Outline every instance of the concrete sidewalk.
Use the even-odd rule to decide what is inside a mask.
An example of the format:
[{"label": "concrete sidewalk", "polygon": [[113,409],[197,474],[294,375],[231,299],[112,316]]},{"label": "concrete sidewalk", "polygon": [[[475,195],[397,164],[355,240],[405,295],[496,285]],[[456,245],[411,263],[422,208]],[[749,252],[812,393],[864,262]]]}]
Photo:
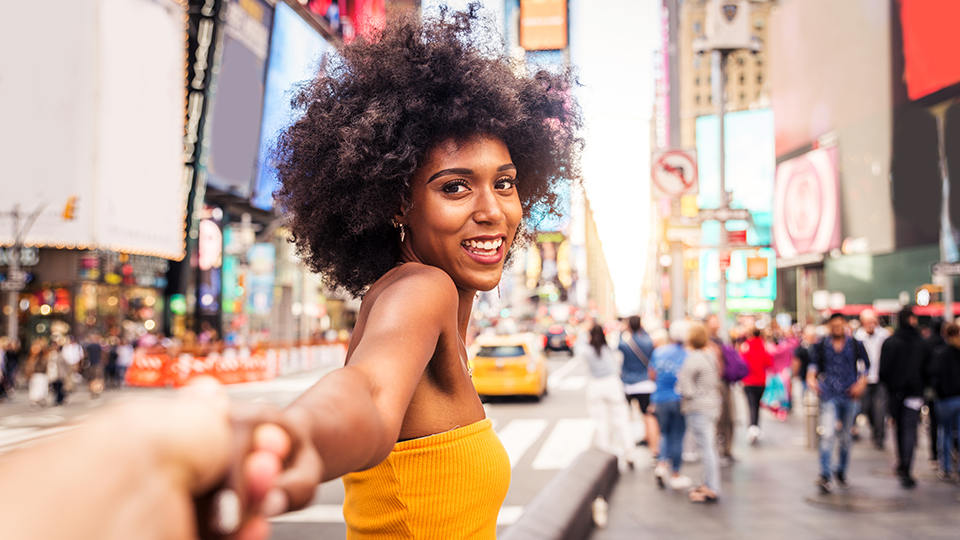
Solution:
[{"label": "concrete sidewalk", "polygon": [[[658,489],[648,459],[634,471],[623,473],[609,500],[608,523],[605,529],[594,529],[592,540],[661,539],[735,540],[812,539],[927,540],[960,538],[960,489],[955,484],[937,481],[935,471],[928,467],[928,438],[922,433],[912,469],[919,485],[913,490],[902,490],[892,472],[895,459],[893,431],[888,431],[885,451],[874,450],[868,436],[854,442],[848,479],[851,487],[847,490],[835,489],[831,495],[820,495],[814,484],[818,471],[817,451],[804,449],[801,417],[798,410],[782,423],[763,410],[760,423],[765,437],[755,446],[746,446],[744,425],[737,425],[734,453],[739,461],[721,470],[723,494],[717,504],[695,504],[688,501],[685,492]],[[684,463],[681,473],[691,477],[696,485],[701,473],[700,463]]]}]

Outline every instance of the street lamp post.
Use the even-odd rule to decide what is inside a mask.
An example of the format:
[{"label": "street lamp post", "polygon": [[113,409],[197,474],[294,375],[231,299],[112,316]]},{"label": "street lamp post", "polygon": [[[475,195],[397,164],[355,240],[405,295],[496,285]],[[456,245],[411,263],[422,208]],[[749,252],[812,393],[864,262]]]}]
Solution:
[{"label": "street lamp post", "polygon": [[18,313],[19,293],[24,288],[26,281],[26,274],[20,268],[20,256],[23,239],[47,204],[42,203],[37,209],[23,217],[22,224],[19,204],[14,204],[12,211],[3,214],[12,218],[14,243],[10,249],[7,278],[0,286],[2,290],[8,294],[7,319],[7,335],[10,340],[16,341],[18,334]]},{"label": "street lamp post", "polygon": [[[695,40],[694,48],[698,53],[712,51],[712,91],[718,111],[719,131],[719,175],[720,203],[717,215],[720,226],[720,250],[729,249],[726,225],[730,201],[725,182],[725,130],[724,119],[726,104],[725,94],[726,86],[726,61],[729,54],[742,50],[759,52],[759,42],[751,36],[748,13],[748,4],[742,0],[731,0],[721,3],[716,0],[710,0],[708,4],[704,39]],[[728,311],[726,303],[727,297],[726,269],[720,268],[718,300],[719,308],[718,316],[720,324],[719,335],[726,341],[729,337],[726,331]]]}]

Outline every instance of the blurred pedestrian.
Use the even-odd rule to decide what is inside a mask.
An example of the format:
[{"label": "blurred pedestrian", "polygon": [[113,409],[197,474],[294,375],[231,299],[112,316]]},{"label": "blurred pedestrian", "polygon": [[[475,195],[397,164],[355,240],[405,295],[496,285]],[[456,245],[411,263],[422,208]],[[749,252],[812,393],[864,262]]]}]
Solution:
[{"label": "blurred pedestrian", "polygon": [[632,316],[627,319],[627,326],[626,331],[622,333],[618,348],[624,357],[621,372],[621,377],[628,402],[636,401],[642,414],[645,430],[645,437],[643,441],[648,447],[652,453],[656,454],[659,442],[659,426],[651,408],[649,407],[651,395],[656,388],[656,384],[649,377],[649,370],[650,358],[654,349],[652,340],[642,327],[640,316]]},{"label": "blurred pedestrian", "polygon": [[31,345],[28,354],[25,366],[25,375],[28,381],[28,395],[31,407],[33,408],[45,405],[49,390],[49,379],[47,373],[47,365],[44,350],[44,344],[39,340],[35,340]]},{"label": "blurred pedestrian", "polygon": [[880,380],[887,387],[889,401],[890,415],[896,424],[897,444],[897,458],[896,473],[903,488],[909,489],[917,486],[911,470],[917,439],[917,429],[921,412],[924,402],[923,397],[927,382],[927,376],[932,357],[932,353],[927,343],[923,340],[917,327],[918,319],[908,306],[898,313],[898,329],[882,344],[881,353]]},{"label": "blurred pedestrian", "polygon": [[720,493],[720,483],[718,457],[715,444],[716,438],[716,423],[721,407],[719,359],[715,348],[708,346],[709,342],[706,330],[701,323],[689,323],[686,342],[687,354],[679,373],[677,387],[681,396],[681,410],[688,428],[692,433],[699,449],[700,459],[704,469],[701,484],[689,493],[690,502],[716,502]]},{"label": "blurred pedestrian", "polygon": [[[928,423],[929,461],[930,468],[935,470],[939,468],[939,458],[938,454],[940,446],[938,443],[939,425],[939,415],[933,401],[924,399],[927,407],[921,411],[926,410]],[[931,320],[928,327],[929,335],[924,338],[932,354],[934,354],[941,348],[947,345],[943,331],[944,322],[942,318],[936,317]]]},{"label": "blurred pedestrian", "polygon": [[960,463],[953,463],[951,445],[960,431],[960,326],[954,323],[948,323],[944,328],[946,345],[935,350],[930,370],[929,384],[935,393],[935,405],[939,419],[939,439],[940,443],[938,475],[939,479],[960,481]]},{"label": "blurred pedestrian", "polygon": [[716,426],[717,440],[721,461],[727,465],[731,464],[736,461],[732,453],[735,423],[734,418],[735,410],[731,388],[745,376],[746,363],[734,347],[721,341],[719,336],[720,320],[716,314],[712,314],[706,318],[705,326],[708,336],[717,355],[721,367],[719,389],[721,397],[721,407]]},{"label": "blurred pedestrian", "polygon": [[117,347],[117,371],[118,387],[124,386],[125,382],[125,375],[130,366],[133,364],[134,356],[135,351],[129,340],[123,337]]},{"label": "blurred pedestrian", "polygon": [[85,349],[85,373],[91,398],[97,398],[103,390],[104,385],[103,362],[103,348],[101,344],[100,336],[97,331],[92,331],[87,336]]},{"label": "blurred pedestrian", "polygon": [[[839,313],[833,313],[828,320],[829,334],[809,349],[811,362],[807,372],[807,384],[819,397],[819,451],[820,473],[816,483],[822,493],[829,493],[834,486],[831,477],[841,489],[847,487],[847,471],[852,440],[852,429],[857,409],[857,403],[867,384],[866,374],[870,361],[862,344],[851,336],[847,335],[845,317]],[[835,467],[832,456],[839,438],[839,455]],[[838,422],[841,426],[839,437],[837,433]]]},{"label": "blurred pedestrian", "polygon": [[586,389],[586,404],[589,414],[596,422],[595,441],[597,448],[616,456],[621,465],[634,469],[634,446],[629,427],[629,405],[623,391],[623,385],[617,374],[617,364],[612,351],[606,342],[603,328],[598,324],[590,323],[579,333],[574,349],[575,355],[587,361],[591,377]]},{"label": "blurred pedestrian", "polygon": [[875,448],[881,451],[884,447],[887,412],[886,389],[879,381],[880,353],[883,344],[890,334],[883,328],[879,326],[876,314],[873,310],[867,309],[860,313],[861,327],[854,332],[854,337],[863,344],[871,364],[867,372],[867,385],[861,399],[860,407],[865,414],[871,427],[871,439]]},{"label": "blurred pedestrian", "polygon": [[60,347],[52,341],[47,347],[45,352],[46,370],[49,381],[54,394],[55,404],[58,406],[64,405],[67,393],[67,385],[71,378],[70,367],[63,357],[60,351]]},{"label": "blurred pedestrian", "polygon": [[759,424],[760,403],[766,387],[767,377],[767,372],[772,366],[772,355],[767,351],[766,344],[763,338],[761,329],[754,327],[748,331],[748,338],[743,344],[741,348],[742,355],[748,366],[749,371],[746,377],[742,380],[744,392],[746,396],[750,415],[747,437],[748,443],[755,444],[761,439],[762,433]]},{"label": "blurred pedestrian", "polygon": [[805,391],[807,387],[806,381],[807,371],[810,364],[810,347],[816,344],[817,340],[816,326],[809,324],[803,328],[801,335],[801,341],[794,350],[792,368],[795,375],[802,383]]},{"label": "blurred pedestrian", "polygon": [[676,390],[677,376],[684,363],[687,353],[683,345],[687,334],[687,322],[683,320],[676,320],[670,323],[669,332],[670,342],[655,349],[651,358],[650,376],[656,381],[656,389],[651,396],[660,428],[661,438],[658,464],[655,470],[655,475],[658,485],[662,488],[669,484],[672,489],[685,489],[691,485],[691,478],[679,475],[682,462],[682,445],[686,427],[686,423],[681,411],[681,396]]}]

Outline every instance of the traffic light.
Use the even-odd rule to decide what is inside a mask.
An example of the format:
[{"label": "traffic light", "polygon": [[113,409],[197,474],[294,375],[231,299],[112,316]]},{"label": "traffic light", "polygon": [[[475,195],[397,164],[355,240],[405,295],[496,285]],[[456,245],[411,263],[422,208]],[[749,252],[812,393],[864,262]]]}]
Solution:
[{"label": "traffic light", "polygon": [[940,286],[932,284],[925,284],[916,288],[916,293],[915,297],[917,306],[927,306],[941,302],[941,295],[942,289]]},{"label": "traffic light", "polygon": [[66,203],[62,216],[66,220],[71,220],[75,219],[75,215],[76,205],[78,197],[76,196],[69,196]]}]

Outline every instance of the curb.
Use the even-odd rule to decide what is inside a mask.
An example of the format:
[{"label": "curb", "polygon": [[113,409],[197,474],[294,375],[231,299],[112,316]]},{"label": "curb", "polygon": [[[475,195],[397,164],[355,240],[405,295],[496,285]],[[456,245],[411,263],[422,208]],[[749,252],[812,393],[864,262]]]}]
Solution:
[{"label": "curb", "polygon": [[500,540],[580,540],[588,538],[593,526],[593,503],[600,495],[607,500],[619,477],[617,457],[593,448],[582,453],[570,466],[554,476],[532,500],[521,517],[499,536]]}]

